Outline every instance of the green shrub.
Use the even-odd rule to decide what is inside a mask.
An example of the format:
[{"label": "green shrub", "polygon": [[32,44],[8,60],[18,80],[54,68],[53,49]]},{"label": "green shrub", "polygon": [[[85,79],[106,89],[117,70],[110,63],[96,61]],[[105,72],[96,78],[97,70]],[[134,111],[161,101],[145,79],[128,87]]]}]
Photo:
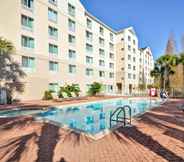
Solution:
[{"label": "green shrub", "polygon": [[79,96],[80,90],[80,88],[78,84],[72,84],[71,87],[71,92],[74,92],[76,96]]},{"label": "green shrub", "polygon": [[98,93],[100,93],[102,90],[102,84],[97,82],[93,82],[95,83],[91,84],[89,89],[88,92],[89,95],[94,96]]},{"label": "green shrub", "polygon": [[52,92],[50,91],[45,91],[44,93],[43,100],[52,100],[53,99]]},{"label": "green shrub", "polygon": [[70,85],[66,85],[62,87],[60,87],[60,89],[58,93],[58,97],[61,98],[63,98],[63,92],[65,92],[66,93],[68,97],[72,97],[72,92],[75,93],[76,96],[79,96],[80,88],[78,84],[74,84]]}]

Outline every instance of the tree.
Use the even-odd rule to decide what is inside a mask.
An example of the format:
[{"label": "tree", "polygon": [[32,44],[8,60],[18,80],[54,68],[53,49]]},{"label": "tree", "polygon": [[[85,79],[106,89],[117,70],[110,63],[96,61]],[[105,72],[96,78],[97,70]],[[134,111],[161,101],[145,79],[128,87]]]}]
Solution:
[{"label": "tree", "polygon": [[17,91],[18,92],[23,92],[24,88],[24,84],[19,80],[27,75],[21,70],[21,69],[19,64],[14,61],[13,62],[12,55],[13,53],[14,55],[15,49],[12,43],[0,37],[0,89],[5,89],[7,93],[9,101],[10,103],[11,101],[13,92]]},{"label": "tree", "polygon": [[179,63],[181,63],[183,66],[183,85],[184,83],[184,53],[182,53],[180,54]]},{"label": "tree", "polygon": [[88,91],[88,94],[94,96],[98,93],[100,93],[102,90],[102,84],[97,82],[94,82],[94,83],[90,85],[90,87]]},{"label": "tree", "polygon": [[171,55],[175,53],[176,51],[176,46],[174,36],[173,32],[172,34],[171,32],[166,46],[165,54],[167,55]]},{"label": "tree", "polygon": [[179,58],[175,55],[163,55],[165,56],[161,56],[158,60],[157,58],[155,65],[154,70],[151,71],[151,76],[157,78],[155,79],[159,79],[160,83],[160,87],[165,89],[169,89],[170,87],[170,76],[174,74],[175,73],[173,69],[173,67],[177,66],[179,62]]}]

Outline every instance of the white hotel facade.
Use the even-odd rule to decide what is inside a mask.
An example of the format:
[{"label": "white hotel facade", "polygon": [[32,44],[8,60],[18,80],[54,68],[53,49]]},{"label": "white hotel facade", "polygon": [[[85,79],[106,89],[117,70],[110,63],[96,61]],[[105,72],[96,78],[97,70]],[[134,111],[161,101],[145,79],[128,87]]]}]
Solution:
[{"label": "white hotel facade", "polygon": [[148,48],[140,50],[138,46],[138,39],[133,28],[131,27],[118,32],[115,31],[87,12],[79,0],[1,0],[0,4],[0,37],[4,37],[12,42],[16,48],[16,53],[12,56],[23,68],[27,75],[24,80],[25,86],[25,90],[23,94],[16,96],[24,100],[35,99],[41,99],[45,90],[51,89],[57,91],[61,85],[74,83],[79,84],[82,92],[80,93],[85,94],[89,85],[94,82],[101,82],[105,88],[104,93],[109,94],[118,94],[126,95],[137,92],[138,85],[141,83],[141,73],[145,67],[146,83],[150,85],[153,81],[149,74],[151,69],[153,69],[153,56],[149,47],[149,64],[142,59],[148,59],[142,56],[148,53],[143,51]]}]

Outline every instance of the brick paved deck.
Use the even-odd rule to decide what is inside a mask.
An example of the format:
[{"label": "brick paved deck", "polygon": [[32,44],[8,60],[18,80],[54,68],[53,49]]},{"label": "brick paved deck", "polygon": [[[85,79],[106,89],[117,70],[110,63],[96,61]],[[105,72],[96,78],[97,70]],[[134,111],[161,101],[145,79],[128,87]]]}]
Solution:
[{"label": "brick paved deck", "polygon": [[117,130],[97,141],[95,141],[83,135],[74,132],[66,131],[60,128],[50,124],[42,124],[34,122],[31,118],[27,118],[1,119],[0,118],[1,126],[5,126],[0,131],[0,162],[75,162],[162,162],[166,161],[173,162],[184,162],[184,113],[176,109],[176,105],[180,102],[184,102],[184,101],[173,101],[169,103],[142,115],[138,120],[134,122],[132,128],[121,128]]}]

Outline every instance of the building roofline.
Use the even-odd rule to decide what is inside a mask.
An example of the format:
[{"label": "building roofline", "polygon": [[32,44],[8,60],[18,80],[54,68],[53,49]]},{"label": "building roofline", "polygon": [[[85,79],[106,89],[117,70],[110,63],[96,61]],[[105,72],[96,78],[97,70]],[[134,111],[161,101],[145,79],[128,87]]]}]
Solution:
[{"label": "building roofline", "polygon": [[90,13],[86,10],[85,11],[85,15],[89,16],[89,17],[101,25],[108,29],[115,34],[117,34],[117,32],[113,29],[107,25],[97,18]]}]

